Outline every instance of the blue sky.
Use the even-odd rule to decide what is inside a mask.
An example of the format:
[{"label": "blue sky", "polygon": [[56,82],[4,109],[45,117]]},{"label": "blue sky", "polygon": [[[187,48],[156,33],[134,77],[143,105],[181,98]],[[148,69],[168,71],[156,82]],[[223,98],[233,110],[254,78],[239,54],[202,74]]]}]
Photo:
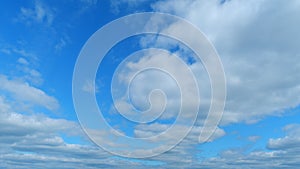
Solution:
[{"label": "blue sky", "polygon": [[[300,4],[298,0],[283,1],[277,0],[253,1],[239,0],[224,1],[214,0],[210,1],[144,0],[111,0],[21,1],[0,2],[1,19],[0,34],[0,168],[154,168],[228,168],[298,168],[300,164],[300,106],[300,51],[299,47],[300,37]],[[162,65],[169,69],[180,68],[169,56],[178,55],[195,74],[201,97],[201,105],[195,126],[184,140],[171,150],[154,157],[142,159],[127,158],[111,154],[93,143],[82,130],[74,108],[72,94],[72,80],[75,63],[84,44],[97,30],[115,19],[138,12],[161,12],[180,16],[193,24],[203,32],[216,49],[222,62],[226,76],[227,98],[222,119],[212,136],[204,144],[197,141],[209,106],[211,93],[209,78],[200,60],[195,59],[195,54],[183,44],[167,37],[154,35],[138,35],[124,40],[113,47],[104,58],[99,67],[95,81],[97,103],[108,123],[117,130],[131,137],[148,137],[162,132],[174,122],[178,113],[178,89],[173,80],[161,74],[149,73],[144,76],[135,76],[141,81],[134,81],[132,87],[135,92],[130,100],[140,112],[149,107],[148,96],[150,89],[158,86],[165,90],[169,101],[163,115],[156,121],[145,124],[132,123],[117,112],[121,109],[130,116],[126,106],[127,100],[122,100],[122,95],[116,95],[118,110],[114,107],[111,86],[112,82],[116,83],[113,92],[123,89],[120,83],[145,65]],[[166,57],[156,56],[146,57],[147,51],[134,56],[129,54],[152,47],[169,50]],[[170,144],[176,138],[178,133],[187,127],[184,123],[177,126],[177,131],[162,138],[163,143]],[[93,91],[93,81],[82,88],[87,92]],[[188,105],[193,106],[196,96],[191,93]],[[180,29],[182,25],[165,24],[170,29]],[[114,73],[119,75],[112,81]],[[183,32],[188,36],[194,36],[187,32]]]}]

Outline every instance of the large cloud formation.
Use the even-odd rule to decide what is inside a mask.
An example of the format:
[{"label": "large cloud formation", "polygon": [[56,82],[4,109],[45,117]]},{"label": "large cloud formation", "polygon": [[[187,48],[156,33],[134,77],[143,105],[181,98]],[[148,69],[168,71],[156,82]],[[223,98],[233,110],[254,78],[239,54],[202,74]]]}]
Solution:
[{"label": "large cloud formation", "polygon": [[300,102],[300,98],[298,94],[300,89],[299,76],[300,64],[299,49],[297,45],[300,41],[300,36],[298,32],[300,27],[299,16],[300,14],[299,9],[300,5],[298,1],[290,1],[286,2],[280,1],[223,1],[223,4],[218,1],[178,1],[169,0],[156,2],[152,6],[155,11],[168,12],[184,17],[200,28],[214,44],[223,62],[227,80],[227,86],[228,92],[226,108],[222,124],[226,124],[236,122],[254,122],[268,115],[279,115],[284,109],[296,107]]}]

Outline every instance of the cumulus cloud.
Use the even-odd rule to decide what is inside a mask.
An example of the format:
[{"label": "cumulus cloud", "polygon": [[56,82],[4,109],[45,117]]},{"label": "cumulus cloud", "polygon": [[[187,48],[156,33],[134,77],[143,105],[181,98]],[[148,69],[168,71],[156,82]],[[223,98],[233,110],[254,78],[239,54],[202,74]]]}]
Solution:
[{"label": "cumulus cloud", "polygon": [[[227,82],[227,100],[226,109],[223,117],[222,124],[226,124],[240,122],[246,122],[250,123],[259,120],[268,115],[276,115],[281,114],[284,109],[292,108],[300,104],[300,98],[298,94],[300,89],[299,82],[299,73],[300,68],[299,53],[299,49],[296,44],[300,42],[300,37],[297,31],[300,27],[298,20],[299,12],[299,1],[282,2],[277,0],[275,4],[273,1],[226,1],[222,4],[218,1],[183,1],[179,2],[172,0],[160,1],[152,4],[154,11],[169,12],[184,17],[200,28],[214,44],[220,56],[224,66]],[[157,43],[165,43],[158,40]],[[291,25],[283,27],[283,25]]]},{"label": "cumulus cloud", "polygon": [[[129,59],[121,64],[115,73],[116,75],[113,82],[113,92],[117,108],[120,108],[120,113],[124,112],[128,114],[132,113],[135,117],[137,110],[130,108],[135,106],[140,110],[154,109],[144,113],[147,118],[147,114],[162,113],[160,117],[162,119],[168,119],[175,118],[181,110],[184,117],[189,119],[193,117],[194,110],[198,108],[199,101],[198,96],[198,90],[196,81],[194,81],[192,72],[188,66],[181,60],[177,56],[170,53],[165,53],[161,51],[146,51],[135,57]],[[126,93],[128,85],[130,100],[127,100]],[[185,99],[190,101],[181,103],[181,101]],[[165,94],[158,94],[163,92]],[[180,105],[182,104],[182,110]]]}]

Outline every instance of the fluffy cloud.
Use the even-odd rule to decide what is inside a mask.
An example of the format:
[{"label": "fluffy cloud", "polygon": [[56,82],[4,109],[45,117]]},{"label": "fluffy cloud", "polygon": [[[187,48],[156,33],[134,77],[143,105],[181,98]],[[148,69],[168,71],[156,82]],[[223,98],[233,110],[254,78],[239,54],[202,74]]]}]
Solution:
[{"label": "fluffy cloud", "polygon": [[[162,119],[168,119],[175,118],[181,110],[183,115],[183,116],[189,119],[195,116],[190,114],[196,113],[193,110],[197,109],[199,103],[197,87],[196,81],[194,81],[191,68],[174,55],[160,51],[150,51],[141,52],[141,54],[127,60],[120,65],[115,73],[113,84],[113,93],[115,96],[116,106],[120,108],[120,112],[129,114],[137,111],[129,107],[137,105],[136,109],[143,110],[151,109],[150,112],[145,112],[145,116],[148,117],[147,114],[162,113],[160,117]],[[127,94],[126,91],[128,86],[130,100],[128,102],[126,95],[121,94]],[[181,103],[181,99],[190,100]],[[135,112],[134,116],[138,116]],[[131,105],[125,106],[128,104],[133,104]],[[183,104],[181,108],[180,104]]]},{"label": "fluffy cloud", "polygon": [[154,11],[169,12],[184,17],[200,28],[208,37],[216,47],[223,63],[227,80],[227,102],[222,124],[226,124],[236,122],[254,122],[268,115],[274,115],[279,114],[285,109],[297,106],[300,102],[300,98],[298,94],[300,91],[299,80],[300,61],[298,44],[300,40],[300,36],[296,31],[300,29],[299,18],[299,1],[292,1],[284,2],[280,1],[226,1],[222,4],[218,1],[183,1],[179,2],[173,0],[161,1],[152,4]]},{"label": "fluffy cloud", "polygon": [[[201,126],[206,118],[205,108],[199,108],[199,101],[198,88],[196,80],[198,80],[202,90],[206,94],[210,92],[204,89],[202,79],[194,79],[193,73],[204,71],[203,67],[200,62],[189,64],[186,60],[182,60],[175,55],[165,51],[151,49],[138,52],[126,58],[118,67],[114,74],[112,85],[112,92],[115,99],[114,105],[122,115],[132,121],[143,122],[147,121],[158,120],[155,123],[135,126],[134,133],[136,137],[147,137],[156,136],[161,133],[172,127],[172,130],[169,130],[166,135],[155,138],[152,141],[159,144],[164,143],[166,147],[175,144],[177,139],[182,137],[188,130],[195,119],[197,125]],[[201,140],[201,142],[210,142],[226,133],[218,127],[215,133],[208,128],[203,131],[201,127],[194,127],[188,138],[186,144],[181,144],[177,149],[183,149],[183,147],[195,146],[201,133],[208,136],[213,135],[207,140]],[[210,100],[201,99],[202,105],[209,105]],[[164,120],[173,120],[176,119],[176,123],[173,127],[172,122],[161,122]],[[198,110],[202,110],[197,119]],[[164,149],[164,146],[159,147]]]},{"label": "fluffy cloud", "polygon": [[[227,80],[227,86],[228,92],[226,108],[222,121],[222,125],[233,123],[242,122],[252,123],[257,121],[268,115],[276,115],[281,114],[283,110],[297,106],[300,102],[300,98],[298,94],[300,92],[299,79],[300,62],[298,48],[295,44],[300,41],[300,36],[296,33],[300,26],[297,20],[299,13],[298,8],[300,4],[296,1],[291,1],[284,3],[274,3],[270,1],[226,1],[222,4],[218,1],[183,1],[179,2],[172,0],[160,1],[152,3],[152,8],[156,11],[173,13],[183,17],[190,21],[201,29],[215,45],[219,53],[224,66]],[[163,80],[157,80],[160,76],[150,76],[147,78],[141,78],[140,83],[134,83],[134,89],[137,89],[141,95],[131,95],[133,104],[137,100],[138,105],[142,105],[142,109],[149,106],[148,99],[149,93],[147,89],[156,84],[163,86],[167,86],[167,90],[177,91],[170,81],[166,81],[165,85]],[[179,66],[175,65],[169,60],[165,60],[161,57],[146,57],[142,59],[128,63],[126,71],[120,74],[120,78],[124,83],[132,79],[121,79],[130,76],[134,70],[146,67],[150,63],[169,65],[169,67],[178,68]],[[205,78],[203,68],[200,61],[196,60],[193,64],[187,64],[196,76],[197,81],[200,85],[200,91],[204,91],[204,95],[201,99],[206,107],[209,103],[210,97],[209,79]],[[168,49],[174,49],[174,42],[164,38],[160,38],[147,36],[141,40],[142,47],[162,46]],[[174,54],[183,55],[191,55],[180,43],[179,50],[175,50]],[[166,31],[170,31],[181,30],[181,24],[170,24]],[[131,114],[134,110],[130,106],[116,102],[121,107]],[[197,122],[200,126],[205,118],[204,107],[201,115]],[[195,37],[189,32],[179,32],[190,38]],[[281,25],[294,25],[290,27],[284,27],[288,30],[283,30]],[[150,134],[136,131],[136,134],[145,135]],[[168,101],[175,103],[172,97],[168,97]],[[189,100],[191,101],[195,98],[192,93]],[[269,15],[276,9],[276,15]],[[174,113],[174,109],[170,109],[168,113]],[[186,62],[188,57],[182,57]],[[255,138],[248,138],[254,140]]]},{"label": "fluffy cloud", "polygon": [[[192,0],[186,1],[167,0],[155,2],[151,5],[154,11],[167,12],[175,14],[183,17],[190,21],[202,30],[213,43],[216,47],[224,66],[227,80],[227,101],[226,108],[222,122],[222,125],[242,122],[253,123],[267,116],[274,115],[281,115],[285,110],[299,105],[300,101],[299,93],[300,91],[299,71],[300,71],[299,49],[297,45],[300,41],[300,37],[298,31],[300,29],[299,14],[300,3],[295,0],[286,2],[265,0],[266,1],[201,1]],[[247,168],[292,168],[299,165],[299,150],[296,148],[299,144],[299,133],[295,133],[295,129],[293,129],[294,134],[288,134],[286,137],[270,139],[267,145],[269,152],[257,150],[250,153],[241,152],[240,150],[230,150],[222,152],[219,157],[211,158],[204,160],[201,164],[196,162],[188,166],[188,168],[213,168],[217,167],[228,168],[239,168],[243,167]],[[143,137],[151,136],[159,131],[167,128],[167,125],[152,124],[152,126],[138,126],[135,131],[136,135]],[[153,45],[169,48],[174,47],[172,43],[163,39],[145,37],[141,42],[141,46],[146,47]],[[176,168],[176,160],[183,162],[171,153],[178,155],[188,151],[177,151],[175,150],[168,153],[169,157],[174,158],[174,168]],[[248,141],[254,141],[260,138],[258,136],[250,136]],[[172,159],[164,158],[162,154],[159,158],[171,163]],[[186,54],[184,50],[180,49],[177,54]],[[142,83],[147,86],[152,80]],[[203,82],[203,77],[199,77],[198,81]],[[184,32],[188,37],[190,32]],[[187,154],[188,161],[192,161]],[[225,133],[219,132],[220,136]],[[188,147],[184,150],[191,150]]]}]

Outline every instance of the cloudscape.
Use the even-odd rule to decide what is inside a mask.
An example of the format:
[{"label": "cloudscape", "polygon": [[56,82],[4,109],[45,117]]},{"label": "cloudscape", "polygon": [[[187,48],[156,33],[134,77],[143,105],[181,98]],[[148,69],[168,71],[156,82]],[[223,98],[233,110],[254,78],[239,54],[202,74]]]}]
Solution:
[{"label": "cloudscape", "polygon": [[0,1],[1,16],[0,37],[0,168],[181,168],[221,168],[225,169],[240,168],[300,168],[300,1],[296,0],[181,0],[67,0],[61,1],[27,0]]}]

